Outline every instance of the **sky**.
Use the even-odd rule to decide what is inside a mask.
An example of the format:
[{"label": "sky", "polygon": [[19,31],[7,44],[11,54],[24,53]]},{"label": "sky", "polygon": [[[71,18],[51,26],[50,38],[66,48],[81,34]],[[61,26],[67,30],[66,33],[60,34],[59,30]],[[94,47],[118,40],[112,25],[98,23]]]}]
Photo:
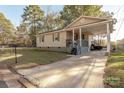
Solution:
[{"label": "sky", "polygon": [[[103,5],[103,6],[102,10],[105,11],[107,11],[115,13],[114,16],[115,19],[116,17],[117,21],[117,22],[115,26],[113,27],[116,29],[111,35],[111,40],[114,41],[124,38],[124,6],[114,5],[109,5],[111,6],[107,5]],[[0,5],[0,12],[2,12],[7,18],[8,19],[10,20],[15,27],[19,25],[22,20],[21,16],[23,13],[23,8],[25,8],[25,5],[9,5],[11,6],[7,5]],[[50,6],[46,5],[41,5],[43,6],[40,6],[43,11],[47,12],[48,8],[49,7],[52,11],[57,12],[58,12],[63,9],[63,6],[61,5],[48,5]]]},{"label": "sky", "polygon": [[[0,5],[0,12],[2,12],[7,18],[8,19],[12,21],[10,22],[12,22],[14,26],[18,26],[22,20],[21,15],[23,14],[23,10],[25,7],[25,5],[7,5],[9,6],[5,5]],[[45,5],[41,5],[43,6],[40,6],[42,10],[46,12],[49,7],[52,11],[53,11],[57,12],[61,10],[62,10],[63,6],[61,5],[53,5],[55,6],[49,5],[51,6]]]}]

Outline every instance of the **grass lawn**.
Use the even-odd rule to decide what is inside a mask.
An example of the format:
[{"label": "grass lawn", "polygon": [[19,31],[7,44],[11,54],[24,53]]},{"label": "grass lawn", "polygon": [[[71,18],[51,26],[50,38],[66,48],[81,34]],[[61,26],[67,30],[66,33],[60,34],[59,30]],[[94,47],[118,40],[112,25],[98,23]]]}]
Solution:
[{"label": "grass lawn", "polygon": [[[18,49],[17,52],[18,56],[17,54],[18,58],[18,64],[16,65],[20,65],[17,67],[24,68],[25,68],[29,66],[30,64],[30,66],[34,65],[32,66],[37,65],[42,65],[51,63],[61,60],[68,58],[67,53],[56,52],[42,51],[39,49]],[[14,51],[11,49],[6,49],[8,50],[1,51],[0,56],[0,63],[13,63],[15,62]]]},{"label": "grass lawn", "polygon": [[107,61],[105,72],[105,76],[104,81],[105,85],[112,87],[121,87],[122,88],[123,87],[124,89],[124,52],[120,52],[122,53],[113,53],[108,59],[108,63]]}]

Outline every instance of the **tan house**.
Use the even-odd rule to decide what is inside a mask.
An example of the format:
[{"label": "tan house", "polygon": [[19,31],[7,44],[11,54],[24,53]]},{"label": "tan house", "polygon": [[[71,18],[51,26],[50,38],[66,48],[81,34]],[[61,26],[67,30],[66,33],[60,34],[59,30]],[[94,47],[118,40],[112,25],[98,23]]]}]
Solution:
[{"label": "tan house", "polygon": [[94,35],[105,34],[107,35],[107,52],[110,53],[110,33],[114,32],[113,31],[113,27],[114,19],[110,18],[90,17],[92,16],[81,16],[78,18],[66,27],[64,29],[53,31],[43,32],[38,34],[37,37],[37,47],[40,47],[45,50],[45,49],[48,50],[63,51],[70,52],[71,49],[74,44],[75,41],[79,42],[78,43],[78,53],[81,54],[85,52],[86,52],[90,51],[90,47],[91,45],[92,39]]}]

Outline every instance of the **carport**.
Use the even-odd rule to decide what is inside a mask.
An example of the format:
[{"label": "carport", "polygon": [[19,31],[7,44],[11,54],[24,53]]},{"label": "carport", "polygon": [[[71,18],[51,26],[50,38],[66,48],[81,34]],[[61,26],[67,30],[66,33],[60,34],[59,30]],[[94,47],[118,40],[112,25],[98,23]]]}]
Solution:
[{"label": "carport", "polygon": [[[83,51],[87,49],[89,52],[90,50],[91,42],[93,38],[94,35],[106,35],[107,39],[106,42],[107,40],[107,54],[110,54],[111,47],[110,42],[111,42],[110,39],[110,34],[114,31],[113,26],[113,25],[115,22],[115,20],[111,18],[103,18],[91,17],[87,16],[89,17],[86,16],[87,19],[88,18],[95,20],[99,20],[98,21],[90,23],[84,24],[79,23],[81,19],[82,18],[80,18],[76,20],[78,24],[77,26],[74,26],[75,22],[66,27],[66,28],[65,30],[69,32],[70,30],[72,34],[72,42],[74,46],[75,36],[75,34],[78,34],[79,45],[81,50],[81,52],[85,52]],[[88,42],[87,46],[83,46],[86,44],[82,41],[84,41],[83,38],[83,34],[86,33],[87,33],[88,39],[87,37],[87,42]],[[85,16],[81,17],[84,18]]]}]

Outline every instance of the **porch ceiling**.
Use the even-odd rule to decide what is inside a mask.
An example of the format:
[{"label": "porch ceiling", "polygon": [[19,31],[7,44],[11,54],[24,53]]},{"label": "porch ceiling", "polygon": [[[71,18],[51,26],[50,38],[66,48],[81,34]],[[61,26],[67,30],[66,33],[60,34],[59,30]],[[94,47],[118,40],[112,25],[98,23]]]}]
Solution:
[{"label": "porch ceiling", "polygon": [[90,26],[86,28],[82,28],[85,29],[83,31],[89,32],[93,34],[106,34],[107,32],[107,28],[106,24],[100,24],[98,25]]},{"label": "porch ceiling", "polygon": [[[95,25],[86,27],[81,27],[81,31],[84,32],[91,34],[97,35],[98,34],[106,34],[107,32],[107,28],[106,24],[97,24],[99,25]],[[75,31],[75,33],[79,33],[79,28],[74,29]]]},{"label": "porch ceiling", "polygon": [[[109,23],[110,27],[109,25],[110,29],[110,33],[112,33],[113,29],[112,21],[111,20],[109,21],[100,22],[96,23],[87,25],[78,26],[70,28],[68,28],[72,31],[74,28],[75,32],[78,32],[81,27],[81,31],[83,32],[87,32],[95,35],[100,34],[107,34],[107,23]],[[67,28],[66,30],[68,30]]]}]

